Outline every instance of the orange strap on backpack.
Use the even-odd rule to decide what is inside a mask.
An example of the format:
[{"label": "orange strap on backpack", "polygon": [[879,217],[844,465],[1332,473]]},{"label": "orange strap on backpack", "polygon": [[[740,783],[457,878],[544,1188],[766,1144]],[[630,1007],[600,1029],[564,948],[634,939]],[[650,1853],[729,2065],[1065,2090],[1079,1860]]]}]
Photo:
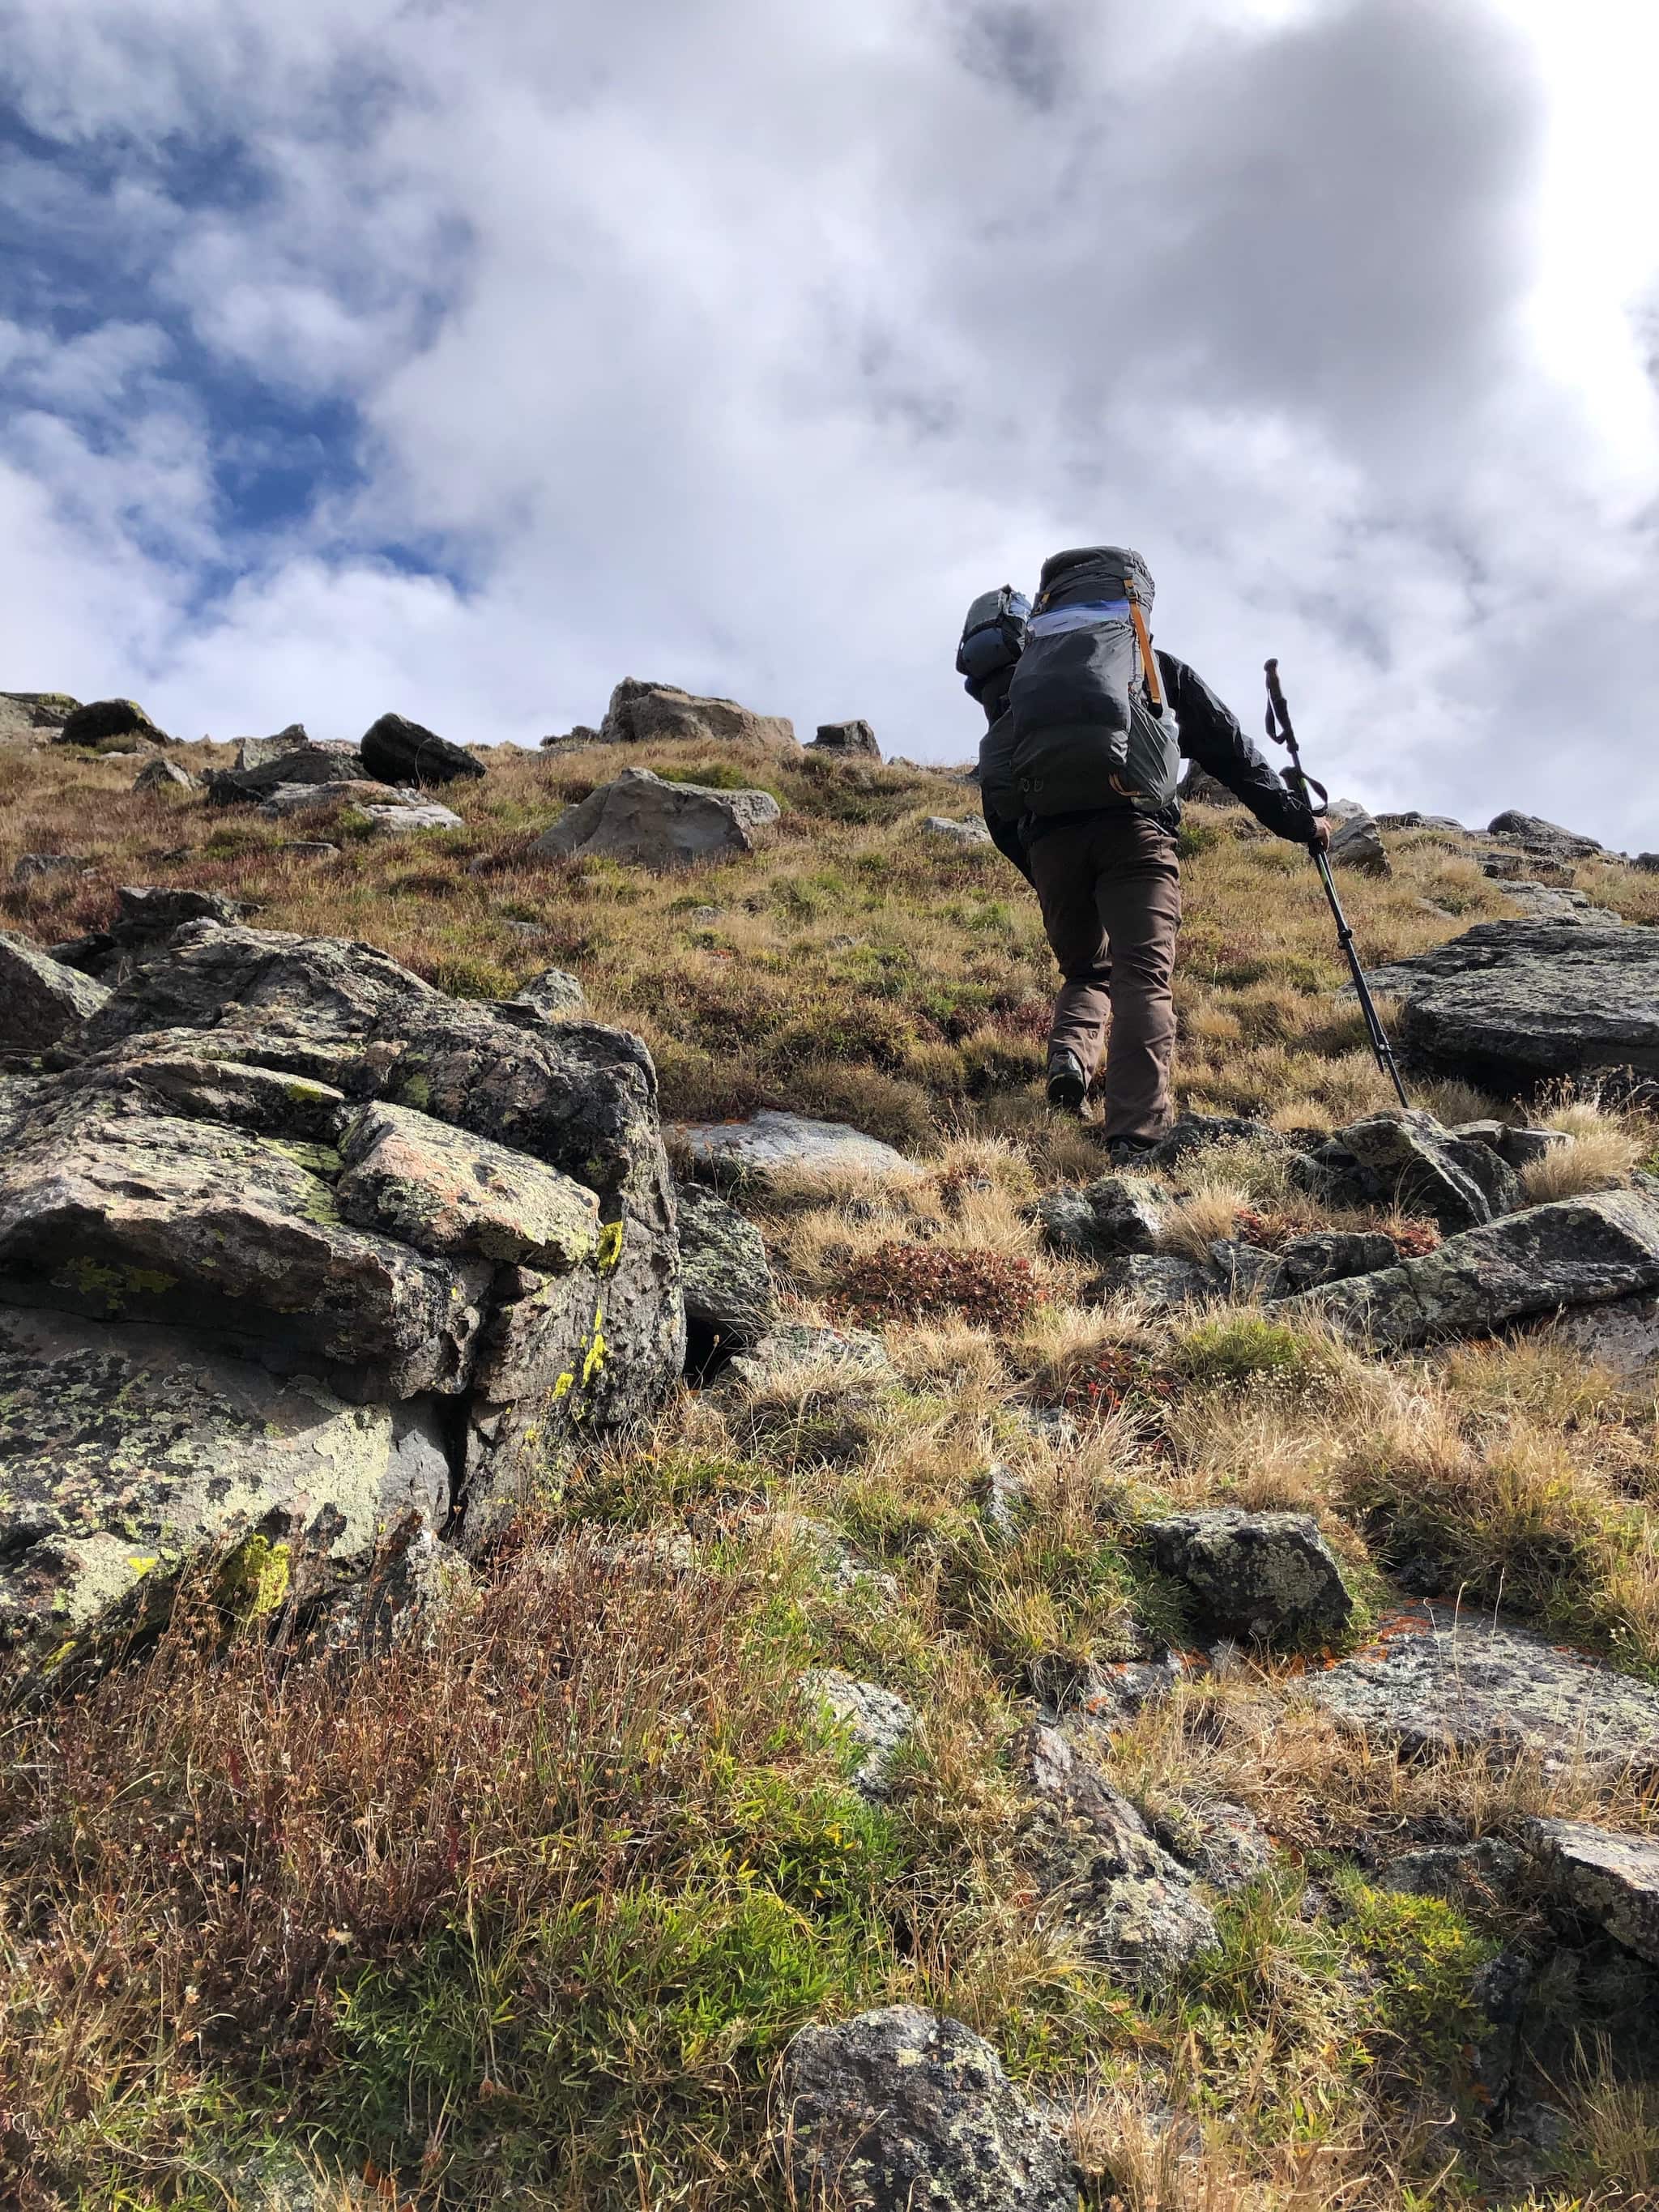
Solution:
[{"label": "orange strap on backpack", "polygon": [[1162,718],[1164,705],[1158,665],[1152,652],[1149,633],[1133,578],[1126,575],[1124,586],[1137,639],[1152,715]]}]

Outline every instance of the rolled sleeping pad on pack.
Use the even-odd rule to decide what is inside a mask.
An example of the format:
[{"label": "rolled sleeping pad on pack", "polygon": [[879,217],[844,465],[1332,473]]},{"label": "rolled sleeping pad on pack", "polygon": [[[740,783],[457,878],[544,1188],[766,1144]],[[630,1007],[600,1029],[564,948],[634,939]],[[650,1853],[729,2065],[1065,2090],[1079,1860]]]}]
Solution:
[{"label": "rolled sleeping pad on pack", "polygon": [[1161,709],[1157,669],[1144,625],[1156,588],[1145,561],[1130,548],[1100,546],[1066,550],[1047,560],[1009,692],[1013,726],[1012,778],[1026,810],[1037,816],[1125,805],[1155,813],[1173,803],[1179,769],[1178,734],[1172,716]]},{"label": "rolled sleeping pad on pack", "polygon": [[980,594],[970,606],[963,624],[956,661],[957,672],[963,677],[965,689],[984,707],[988,722],[994,722],[1006,710],[1009,682],[1024,646],[1030,601],[1009,584]]}]

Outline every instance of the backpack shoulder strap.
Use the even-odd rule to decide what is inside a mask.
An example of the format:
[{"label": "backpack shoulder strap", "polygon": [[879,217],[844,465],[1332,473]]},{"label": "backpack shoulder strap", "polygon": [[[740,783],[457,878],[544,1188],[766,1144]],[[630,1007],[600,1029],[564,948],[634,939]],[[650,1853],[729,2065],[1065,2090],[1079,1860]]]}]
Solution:
[{"label": "backpack shoulder strap", "polygon": [[1154,717],[1161,719],[1164,708],[1160,678],[1134,577],[1126,573],[1124,586],[1135,632],[1152,713]]}]

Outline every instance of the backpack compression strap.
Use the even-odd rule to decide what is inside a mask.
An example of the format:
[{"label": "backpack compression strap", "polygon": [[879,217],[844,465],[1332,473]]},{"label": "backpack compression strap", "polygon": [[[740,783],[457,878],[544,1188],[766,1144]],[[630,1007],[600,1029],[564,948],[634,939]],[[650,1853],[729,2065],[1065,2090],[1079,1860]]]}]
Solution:
[{"label": "backpack compression strap", "polygon": [[1164,710],[1159,674],[1151,645],[1150,637],[1133,576],[1126,574],[1124,587],[1139,646],[1152,715],[1161,720]]}]

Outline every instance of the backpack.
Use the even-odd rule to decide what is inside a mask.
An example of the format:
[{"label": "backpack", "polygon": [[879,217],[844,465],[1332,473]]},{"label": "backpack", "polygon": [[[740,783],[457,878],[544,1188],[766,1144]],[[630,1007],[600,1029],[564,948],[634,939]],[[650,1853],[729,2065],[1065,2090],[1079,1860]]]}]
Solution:
[{"label": "backpack", "polygon": [[969,693],[984,704],[983,695],[999,676],[1006,677],[1017,663],[1024,645],[1030,606],[1026,598],[1008,584],[976,597],[967,613],[955,663]]},{"label": "backpack", "polygon": [[1070,550],[1048,560],[1009,691],[1013,727],[1012,779],[1027,810],[1038,816],[1123,806],[1159,814],[1173,802],[1179,770],[1178,732],[1165,704],[1146,618],[1156,587],[1142,558],[1128,548],[1103,546]]}]

